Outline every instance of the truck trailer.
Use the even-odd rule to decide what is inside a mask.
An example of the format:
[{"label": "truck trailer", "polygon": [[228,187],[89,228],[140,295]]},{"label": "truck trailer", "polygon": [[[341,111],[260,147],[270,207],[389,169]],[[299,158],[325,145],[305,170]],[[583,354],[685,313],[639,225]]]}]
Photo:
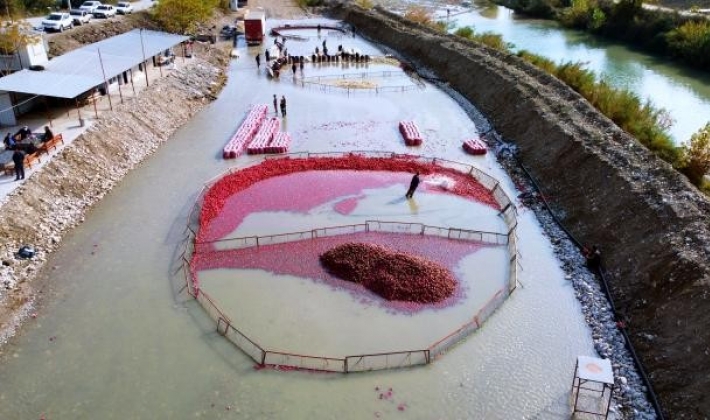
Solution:
[{"label": "truck trailer", "polygon": [[258,45],[263,42],[265,35],[265,11],[261,10],[249,10],[245,13],[244,22],[245,37],[248,45]]}]

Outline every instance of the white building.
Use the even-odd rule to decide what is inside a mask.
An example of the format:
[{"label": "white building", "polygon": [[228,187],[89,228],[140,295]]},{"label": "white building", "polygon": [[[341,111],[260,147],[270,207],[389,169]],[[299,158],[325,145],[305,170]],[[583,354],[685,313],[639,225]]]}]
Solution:
[{"label": "white building", "polygon": [[21,46],[13,54],[7,55],[0,55],[0,70],[3,75],[24,69],[28,69],[33,66],[44,66],[49,61],[47,53],[48,45],[43,33],[38,32],[33,34],[37,37],[37,42]]}]

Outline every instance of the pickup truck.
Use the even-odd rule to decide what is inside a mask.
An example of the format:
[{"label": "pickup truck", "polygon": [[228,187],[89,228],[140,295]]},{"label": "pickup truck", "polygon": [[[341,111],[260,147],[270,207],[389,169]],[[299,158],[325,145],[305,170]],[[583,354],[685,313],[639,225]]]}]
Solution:
[{"label": "pickup truck", "polygon": [[97,7],[103,4],[99,1],[85,1],[79,8],[79,9],[87,11],[89,13],[93,14]]},{"label": "pickup truck", "polygon": [[85,10],[79,9],[71,9],[69,13],[72,18],[75,25],[81,25],[86,24],[90,22],[92,18],[92,14]]},{"label": "pickup truck", "polygon": [[113,5],[102,4],[95,9],[93,13],[94,17],[99,18],[105,18],[107,19],[116,16],[117,12]]}]

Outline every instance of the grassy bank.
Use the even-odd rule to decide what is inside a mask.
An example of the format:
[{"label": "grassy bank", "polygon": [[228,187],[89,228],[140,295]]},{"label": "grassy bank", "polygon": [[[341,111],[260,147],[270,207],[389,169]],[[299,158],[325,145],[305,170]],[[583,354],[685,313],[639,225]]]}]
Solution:
[{"label": "grassy bank", "polygon": [[[707,126],[694,135],[688,142],[679,147],[674,144],[667,130],[672,124],[672,120],[665,110],[657,108],[649,101],[643,101],[634,93],[626,89],[617,89],[612,87],[581,63],[569,62],[558,64],[544,57],[523,50],[516,54],[523,59],[561,80],[585,98],[597,109],[662,159],[687,176],[692,183],[705,192],[710,194],[710,184],[703,176],[710,168],[710,146],[707,138],[710,134],[710,130]],[[456,30],[455,35],[511,54],[510,45],[504,41],[500,35],[491,32],[477,33],[472,27],[464,27]],[[433,20],[427,12],[420,8],[415,7],[405,12],[405,18],[434,28],[445,33],[447,29],[445,22]]]}]

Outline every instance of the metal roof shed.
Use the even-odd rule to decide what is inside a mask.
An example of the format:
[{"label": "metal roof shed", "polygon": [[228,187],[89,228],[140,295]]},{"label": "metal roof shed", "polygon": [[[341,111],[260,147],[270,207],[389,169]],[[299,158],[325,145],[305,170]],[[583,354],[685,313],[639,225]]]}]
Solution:
[{"label": "metal roof shed", "polygon": [[0,78],[0,91],[4,91],[71,99],[75,98],[147,60],[189,39],[189,37],[148,30],[135,29],[129,32],[106,39],[80,48],[50,60],[42,71],[23,70],[4,77]]}]

